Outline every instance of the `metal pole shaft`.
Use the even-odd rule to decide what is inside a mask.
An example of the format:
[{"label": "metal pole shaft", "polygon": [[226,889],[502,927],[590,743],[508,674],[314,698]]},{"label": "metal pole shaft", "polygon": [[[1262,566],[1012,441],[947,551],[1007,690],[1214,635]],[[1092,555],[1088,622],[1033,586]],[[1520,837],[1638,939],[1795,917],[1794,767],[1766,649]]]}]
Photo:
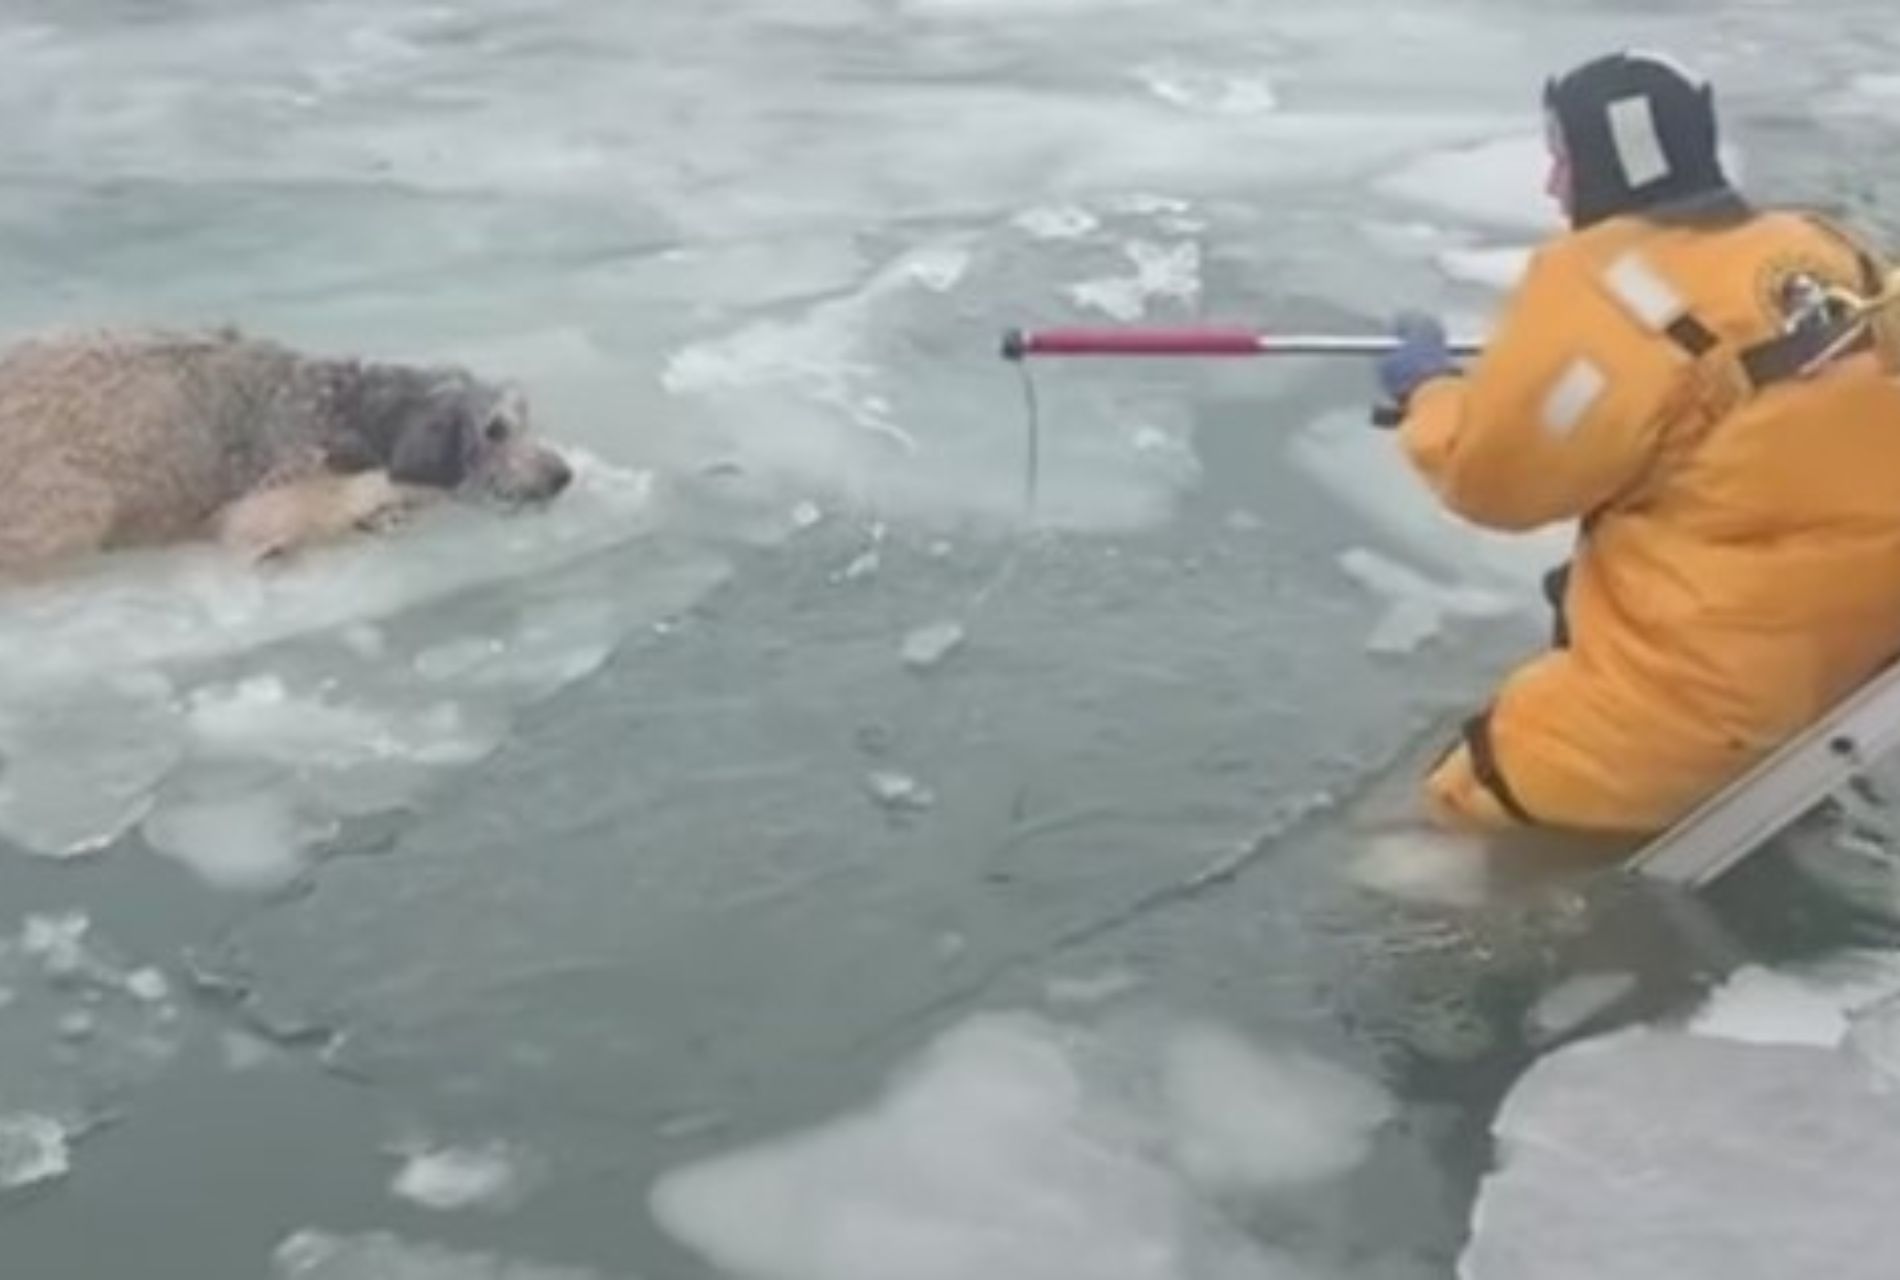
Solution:
[{"label": "metal pole shaft", "polygon": [[[1044,356],[1101,357],[1242,357],[1272,355],[1380,355],[1398,348],[1400,340],[1386,335],[1271,334],[1238,327],[1217,326],[1170,329],[1146,328],[1061,328],[1038,331],[1011,330],[1003,336],[1002,355],[1012,361]],[[1453,354],[1472,355],[1483,349],[1480,341],[1459,339],[1447,343]]]}]

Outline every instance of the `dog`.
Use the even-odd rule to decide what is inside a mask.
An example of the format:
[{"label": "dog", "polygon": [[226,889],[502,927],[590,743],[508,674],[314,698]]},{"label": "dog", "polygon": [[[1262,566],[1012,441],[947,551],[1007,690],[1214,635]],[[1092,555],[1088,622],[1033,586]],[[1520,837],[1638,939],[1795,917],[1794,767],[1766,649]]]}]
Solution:
[{"label": "dog", "polygon": [[516,387],[481,380],[461,368],[316,357],[227,328],[204,334],[154,330],[114,330],[29,338],[0,353],[0,577],[39,576],[84,556],[212,538],[255,562],[360,529],[374,530],[399,523],[419,504],[443,497],[515,509],[548,503],[569,486],[574,472],[557,451],[533,439],[525,399]]}]

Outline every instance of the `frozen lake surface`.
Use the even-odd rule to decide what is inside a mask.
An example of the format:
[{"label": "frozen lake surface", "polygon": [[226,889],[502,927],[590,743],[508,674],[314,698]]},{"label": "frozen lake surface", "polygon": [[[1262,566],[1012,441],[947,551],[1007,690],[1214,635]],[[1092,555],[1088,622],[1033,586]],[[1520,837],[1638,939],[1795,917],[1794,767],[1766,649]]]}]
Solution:
[{"label": "frozen lake surface", "polygon": [[[1899,34],[1884,3],[1677,5],[1105,0],[725,0],[699,5],[519,0],[14,2],[0,18],[1,328],[225,321],[322,351],[455,360],[526,385],[541,429],[577,454],[575,489],[540,515],[449,513],[254,576],[201,549],[138,557],[0,600],[0,1254],[7,1277],[340,1280],[954,1280],[1409,1280],[1604,1275],[1877,1274],[1899,1244],[1870,1179],[1900,1151],[1894,968],[1875,920],[1900,902],[1880,849],[1808,844],[1698,904],[1566,868],[1506,884],[1367,861],[1349,811],[1544,633],[1535,582],[1569,537],[1489,538],[1441,516],[1365,416],[1368,370],[1317,363],[1040,365],[1041,452],[1035,509],[1025,510],[1025,400],[995,344],[1006,326],[1226,318],[1300,329],[1370,329],[1395,305],[1428,305],[1479,329],[1552,216],[1541,201],[1535,98],[1547,71],[1623,44],[1674,49],[1718,78],[1741,171],[1764,197],[1839,203],[1893,233],[1900,202]],[[1771,1149],[1828,1178],[1820,1227]],[[1670,1197],[1634,1196],[1618,1161],[1671,1173]],[[1777,1108],[1784,1131],[1750,1142],[1751,1115]]]}]

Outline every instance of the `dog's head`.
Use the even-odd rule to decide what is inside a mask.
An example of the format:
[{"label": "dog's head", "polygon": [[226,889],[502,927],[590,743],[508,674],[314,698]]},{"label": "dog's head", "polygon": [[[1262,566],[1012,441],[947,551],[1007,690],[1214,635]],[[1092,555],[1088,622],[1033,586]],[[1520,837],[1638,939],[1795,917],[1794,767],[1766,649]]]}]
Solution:
[{"label": "dog's head", "polygon": [[367,369],[348,441],[339,453],[353,465],[381,465],[397,483],[446,490],[459,496],[497,502],[511,507],[548,502],[565,489],[574,477],[571,467],[558,453],[534,439],[526,400],[517,388],[486,383],[455,369]]}]

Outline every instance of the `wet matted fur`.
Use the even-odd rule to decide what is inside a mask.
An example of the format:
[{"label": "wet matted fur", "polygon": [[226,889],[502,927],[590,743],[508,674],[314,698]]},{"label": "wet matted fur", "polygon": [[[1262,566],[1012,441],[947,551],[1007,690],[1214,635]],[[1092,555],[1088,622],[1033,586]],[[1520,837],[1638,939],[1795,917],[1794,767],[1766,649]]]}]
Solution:
[{"label": "wet matted fur", "polygon": [[435,493],[514,506],[551,500],[573,474],[558,454],[531,438],[526,403],[518,392],[456,368],[316,357],[228,330],[208,334],[143,331],[86,332],[28,339],[0,354],[0,576],[32,575],[90,553],[216,536],[252,555],[268,555],[382,519],[411,500]]}]

